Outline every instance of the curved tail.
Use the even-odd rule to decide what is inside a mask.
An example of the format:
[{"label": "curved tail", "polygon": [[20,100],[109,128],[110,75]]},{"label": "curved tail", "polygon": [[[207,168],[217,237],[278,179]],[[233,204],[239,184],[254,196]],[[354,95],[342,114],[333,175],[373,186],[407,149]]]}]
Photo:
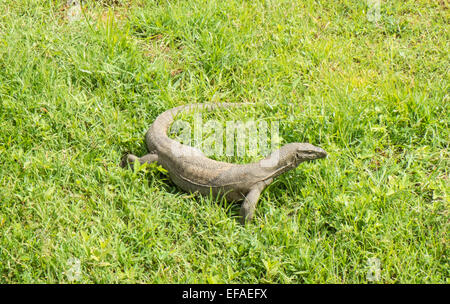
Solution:
[{"label": "curved tail", "polygon": [[241,107],[247,105],[253,105],[250,103],[199,103],[193,104],[180,106],[170,109],[164,112],[157,117],[149,129],[146,134],[146,141],[150,143],[150,136],[155,137],[167,137],[167,133],[170,126],[174,121],[177,114],[181,112],[190,112],[194,110],[201,109],[205,109],[208,111],[212,111],[220,108]]}]

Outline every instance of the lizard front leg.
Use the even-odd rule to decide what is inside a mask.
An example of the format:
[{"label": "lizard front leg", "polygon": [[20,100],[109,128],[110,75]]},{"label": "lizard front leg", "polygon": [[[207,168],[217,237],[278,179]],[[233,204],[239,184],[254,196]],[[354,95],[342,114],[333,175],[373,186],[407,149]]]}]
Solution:
[{"label": "lizard front leg", "polygon": [[259,199],[261,193],[268,183],[264,182],[259,182],[252,187],[246,196],[240,210],[240,223],[244,226],[246,222],[250,222],[253,218],[257,203]]},{"label": "lizard front leg", "polygon": [[132,154],[125,155],[122,160],[120,165],[122,168],[128,166],[126,165],[131,164],[135,162],[135,161],[139,161],[140,164],[148,163],[148,164],[159,161],[158,160],[158,155],[156,154],[150,153],[140,157],[140,158]]}]

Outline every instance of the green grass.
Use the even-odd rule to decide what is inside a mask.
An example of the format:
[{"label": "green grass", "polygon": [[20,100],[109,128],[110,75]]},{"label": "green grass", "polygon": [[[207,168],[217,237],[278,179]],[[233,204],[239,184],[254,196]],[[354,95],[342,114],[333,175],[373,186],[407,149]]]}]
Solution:
[{"label": "green grass", "polygon": [[[449,9],[445,1],[382,1],[379,22],[368,22],[365,1],[117,1],[114,5],[86,3],[84,20],[70,24],[64,19],[63,1],[7,0],[0,2],[0,283],[40,283],[69,282],[70,260],[79,259],[82,273],[76,283],[366,283],[372,257],[380,260],[380,280],[374,283],[449,283],[449,51]],[[145,154],[144,133],[157,115],[165,110],[184,103],[219,102],[257,102],[257,110],[240,112],[240,116],[279,120],[283,142],[309,142],[327,150],[329,158],[305,164],[279,178],[263,192],[253,223],[244,228],[236,220],[239,205],[181,192],[156,165],[122,171],[118,164],[123,153]]]}]

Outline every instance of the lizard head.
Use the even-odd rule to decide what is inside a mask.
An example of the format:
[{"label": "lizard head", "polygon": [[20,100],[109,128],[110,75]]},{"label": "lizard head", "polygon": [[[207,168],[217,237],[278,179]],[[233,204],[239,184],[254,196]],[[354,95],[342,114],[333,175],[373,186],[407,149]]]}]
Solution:
[{"label": "lizard head", "polygon": [[301,161],[318,159],[325,158],[327,155],[326,151],[321,148],[315,146],[308,143],[297,143],[296,146],[296,150],[295,155],[296,159]]},{"label": "lizard head", "polygon": [[[308,143],[290,143],[281,147],[280,149],[273,152],[266,158],[259,162],[261,167],[265,167],[269,168],[274,169],[278,172],[277,175],[282,174],[282,173],[295,168],[301,163],[305,161],[311,161],[317,159],[325,158],[328,154],[324,150]],[[284,168],[281,171],[280,168]]]},{"label": "lizard head", "polygon": [[287,160],[295,166],[296,168],[301,162],[324,158],[327,156],[327,152],[322,149],[308,143],[291,143],[282,147],[286,150],[289,160]]}]

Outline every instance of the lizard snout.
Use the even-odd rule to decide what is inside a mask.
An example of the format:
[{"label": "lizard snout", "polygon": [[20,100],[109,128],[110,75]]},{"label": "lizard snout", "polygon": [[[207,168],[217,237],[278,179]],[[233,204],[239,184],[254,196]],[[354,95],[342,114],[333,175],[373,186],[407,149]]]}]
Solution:
[{"label": "lizard snout", "polygon": [[318,158],[326,158],[328,154],[327,153],[326,151],[321,148],[317,147],[315,148],[318,150],[316,150]]}]

